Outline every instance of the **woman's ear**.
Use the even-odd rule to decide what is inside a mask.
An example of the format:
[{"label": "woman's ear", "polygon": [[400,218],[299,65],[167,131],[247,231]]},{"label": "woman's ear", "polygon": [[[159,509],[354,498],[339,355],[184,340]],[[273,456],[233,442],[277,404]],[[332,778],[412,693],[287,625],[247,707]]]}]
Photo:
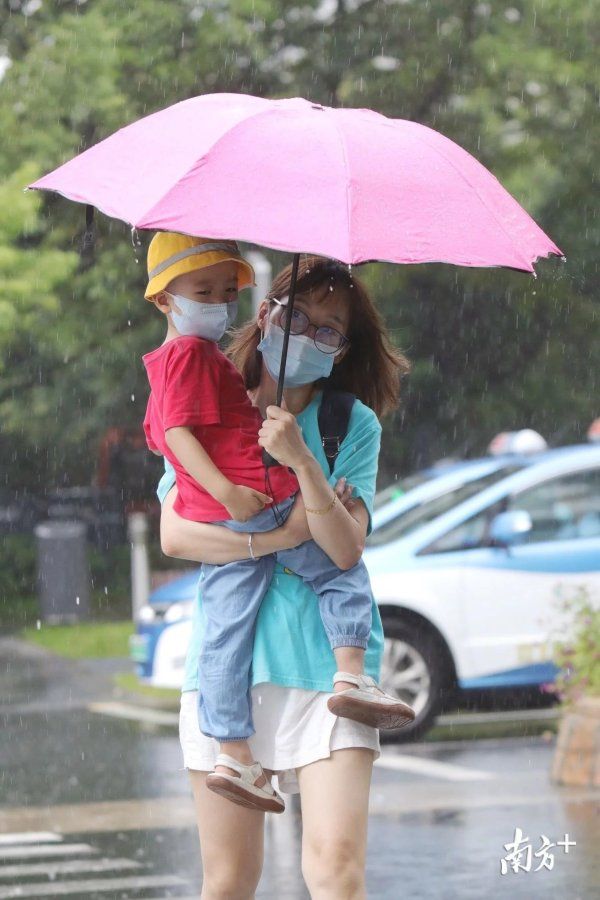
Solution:
[{"label": "woman's ear", "polygon": [[264,299],[261,303],[258,310],[257,317],[256,321],[259,328],[262,332],[264,330],[269,313],[270,305],[268,299]]},{"label": "woman's ear", "polygon": [[334,360],[334,365],[340,363],[344,358],[348,351],[350,347],[350,343],[346,343],[339,352],[335,355]]}]

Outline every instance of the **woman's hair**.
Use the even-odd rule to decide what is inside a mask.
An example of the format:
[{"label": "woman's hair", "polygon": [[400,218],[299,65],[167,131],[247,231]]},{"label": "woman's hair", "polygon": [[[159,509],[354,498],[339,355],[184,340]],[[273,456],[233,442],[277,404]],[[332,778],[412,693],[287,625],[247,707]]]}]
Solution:
[{"label": "woman's hair", "polygon": [[[323,301],[333,292],[347,299],[349,313],[348,348],[340,362],[334,365],[331,375],[326,379],[321,379],[318,384],[350,392],[381,416],[393,410],[398,405],[401,377],[409,371],[410,366],[404,355],[392,346],[381,317],[362,282],[343,264],[317,256],[302,256],[298,269],[297,294],[306,294],[314,291],[323,292]],[[262,354],[256,349],[262,335],[256,322],[250,322],[235,331],[227,353],[241,373],[247,389],[254,389],[259,385],[262,369]],[[266,299],[281,299],[289,294],[292,266],[288,265],[275,278]]]}]

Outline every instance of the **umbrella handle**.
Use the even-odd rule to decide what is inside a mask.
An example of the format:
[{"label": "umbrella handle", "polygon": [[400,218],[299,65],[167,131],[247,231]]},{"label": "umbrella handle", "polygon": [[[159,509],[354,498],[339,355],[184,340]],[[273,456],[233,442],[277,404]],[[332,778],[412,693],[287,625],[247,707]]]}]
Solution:
[{"label": "umbrella handle", "polygon": [[[276,405],[281,407],[283,398],[284,381],[292,315],[296,291],[300,254],[294,254],[293,258],[290,284],[287,307],[288,313],[285,324],[279,377],[277,386]],[[266,469],[281,464],[263,448],[262,460]]]},{"label": "umbrella handle", "polygon": [[263,447],[262,454],[262,460],[263,464],[267,469],[281,464],[270,454]]}]

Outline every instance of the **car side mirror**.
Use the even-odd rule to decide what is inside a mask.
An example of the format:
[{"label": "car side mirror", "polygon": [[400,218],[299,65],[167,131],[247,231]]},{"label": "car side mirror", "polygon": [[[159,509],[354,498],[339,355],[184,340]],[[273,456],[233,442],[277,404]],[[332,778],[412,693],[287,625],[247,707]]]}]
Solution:
[{"label": "car side mirror", "polygon": [[512,510],[497,514],[491,522],[489,536],[492,543],[498,546],[502,546],[507,548],[521,541],[525,535],[531,531],[532,527],[532,522],[530,514],[524,510]]}]

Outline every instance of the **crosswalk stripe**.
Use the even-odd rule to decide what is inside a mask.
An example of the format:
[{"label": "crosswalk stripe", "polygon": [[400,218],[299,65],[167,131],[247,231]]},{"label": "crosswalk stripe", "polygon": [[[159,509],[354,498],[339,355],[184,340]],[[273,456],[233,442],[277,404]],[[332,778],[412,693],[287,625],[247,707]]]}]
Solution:
[{"label": "crosswalk stripe", "polygon": [[164,796],[135,800],[88,802],[51,806],[27,806],[4,809],[0,814],[0,820],[6,829],[10,828],[15,831],[41,827],[53,828],[65,835],[91,833],[139,830],[148,829],[193,827],[197,824],[192,799],[182,793],[179,796]]},{"label": "crosswalk stripe", "polygon": [[39,882],[0,887],[0,900],[13,900],[24,897],[40,898],[45,897],[53,898],[73,894],[85,894],[131,890],[140,890],[148,888],[156,888],[186,884],[184,880],[178,876],[155,876],[149,875],[119,878],[97,879],[70,881],[59,883],[44,884]]},{"label": "crosswalk stripe", "polygon": [[15,844],[41,843],[54,842],[59,842],[63,840],[63,836],[50,832],[17,832],[6,834],[0,834],[0,846]]},{"label": "crosswalk stripe", "polygon": [[84,843],[74,844],[18,845],[0,847],[0,860],[15,859],[68,856],[94,853],[98,852],[93,847]]},{"label": "crosswalk stripe", "polygon": [[116,701],[108,702],[95,702],[88,705],[88,710],[94,713],[119,718],[135,721],[168,726],[177,726],[179,721],[179,713],[163,710],[144,707],[140,707]]},{"label": "crosswalk stripe", "polygon": [[51,878],[67,874],[76,874],[84,872],[102,872],[114,870],[135,869],[143,868],[141,863],[123,858],[105,859],[69,860],[58,862],[48,862],[29,864],[19,864],[0,867],[0,879],[42,875],[46,875]]}]

